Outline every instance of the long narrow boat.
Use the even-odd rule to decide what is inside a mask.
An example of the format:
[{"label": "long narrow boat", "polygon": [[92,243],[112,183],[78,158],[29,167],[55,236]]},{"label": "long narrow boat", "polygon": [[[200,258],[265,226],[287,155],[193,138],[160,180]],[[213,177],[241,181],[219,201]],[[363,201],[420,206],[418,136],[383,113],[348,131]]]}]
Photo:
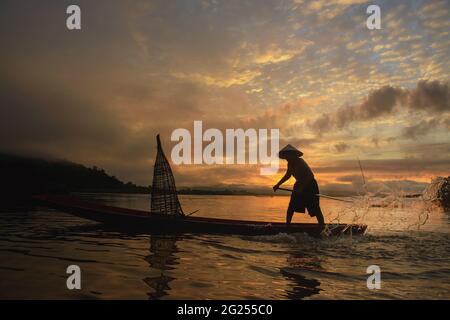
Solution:
[{"label": "long narrow boat", "polygon": [[[222,219],[187,216],[177,216],[151,213],[146,211],[107,206],[82,200],[72,196],[60,195],[38,195],[33,197],[36,201],[45,206],[73,214],[73,215],[105,224],[126,231],[143,231],[151,233],[190,233],[225,234],[252,235],[271,235],[281,233],[306,233],[312,236],[320,236],[322,229],[318,224],[306,223],[292,223],[289,227],[284,223]],[[367,226],[363,225],[331,224],[327,226],[326,230],[329,235],[338,235],[345,234],[362,235],[366,230]]]}]

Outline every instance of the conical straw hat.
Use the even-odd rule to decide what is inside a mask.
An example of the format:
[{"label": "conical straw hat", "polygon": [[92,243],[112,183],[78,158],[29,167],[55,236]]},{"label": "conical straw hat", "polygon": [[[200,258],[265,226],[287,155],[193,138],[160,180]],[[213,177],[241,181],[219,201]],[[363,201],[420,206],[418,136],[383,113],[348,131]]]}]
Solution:
[{"label": "conical straw hat", "polygon": [[280,150],[280,151],[278,155],[280,159],[286,159],[286,158],[289,154],[293,154],[298,157],[301,157],[303,154],[303,152],[302,152],[290,144],[289,144]]}]

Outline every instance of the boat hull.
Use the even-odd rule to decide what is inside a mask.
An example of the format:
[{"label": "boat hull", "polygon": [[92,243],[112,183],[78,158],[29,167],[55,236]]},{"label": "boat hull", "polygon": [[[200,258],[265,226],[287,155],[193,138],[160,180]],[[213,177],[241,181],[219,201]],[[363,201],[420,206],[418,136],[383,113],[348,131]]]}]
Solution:
[{"label": "boat hull", "polygon": [[[75,197],[59,195],[37,195],[32,198],[42,205],[69,213],[76,216],[105,224],[112,227],[127,231],[139,231],[153,233],[163,233],[167,234],[178,233],[232,234],[247,235],[272,235],[282,233],[306,233],[312,236],[321,236],[322,228],[318,224],[308,223],[292,223],[289,227],[285,223],[221,219],[197,217],[179,217],[152,213],[144,211],[102,205],[81,200]],[[366,230],[367,226],[361,225],[334,224],[327,226],[326,230],[329,235],[338,235],[345,234],[362,235]]]}]

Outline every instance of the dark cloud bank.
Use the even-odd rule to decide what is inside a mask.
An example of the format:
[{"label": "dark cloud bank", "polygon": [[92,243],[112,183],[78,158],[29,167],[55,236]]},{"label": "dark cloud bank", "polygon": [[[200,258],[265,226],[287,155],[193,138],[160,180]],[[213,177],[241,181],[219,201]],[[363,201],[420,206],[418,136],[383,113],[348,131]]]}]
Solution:
[{"label": "dark cloud bank", "polygon": [[423,80],[418,82],[417,87],[413,89],[406,89],[395,87],[389,85],[373,91],[359,104],[341,107],[335,112],[323,114],[314,121],[309,122],[310,127],[316,132],[320,134],[325,130],[336,129],[343,129],[354,122],[373,120],[381,117],[390,115],[396,112],[405,110],[411,112],[421,112],[429,116],[434,116],[432,120],[409,127],[404,129],[404,137],[408,138],[412,138],[419,134],[425,134],[434,126],[441,124],[447,126],[449,120],[443,115],[450,112],[450,88],[448,82],[432,81],[427,81]]}]

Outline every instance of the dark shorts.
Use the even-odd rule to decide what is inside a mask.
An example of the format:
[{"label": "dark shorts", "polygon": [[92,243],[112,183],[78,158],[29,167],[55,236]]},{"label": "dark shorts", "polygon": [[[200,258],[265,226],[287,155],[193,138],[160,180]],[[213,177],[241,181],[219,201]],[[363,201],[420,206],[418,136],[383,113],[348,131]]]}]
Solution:
[{"label": "dark shorts", "polygon": [[[292,192],[289,205],[288,211],[292,211],[296,212],[305,213],[305,209],[307,209],[310,216],[313,217],[317,215],[317,213],[321,212],[320,205],[320,198],[315,194],[319,194],[319,190],[318,185],[315,179],[310,182],[310,184],[301,192]],[[301,183],[297,182],[294,186],[294,191],[299,189]]]}]

